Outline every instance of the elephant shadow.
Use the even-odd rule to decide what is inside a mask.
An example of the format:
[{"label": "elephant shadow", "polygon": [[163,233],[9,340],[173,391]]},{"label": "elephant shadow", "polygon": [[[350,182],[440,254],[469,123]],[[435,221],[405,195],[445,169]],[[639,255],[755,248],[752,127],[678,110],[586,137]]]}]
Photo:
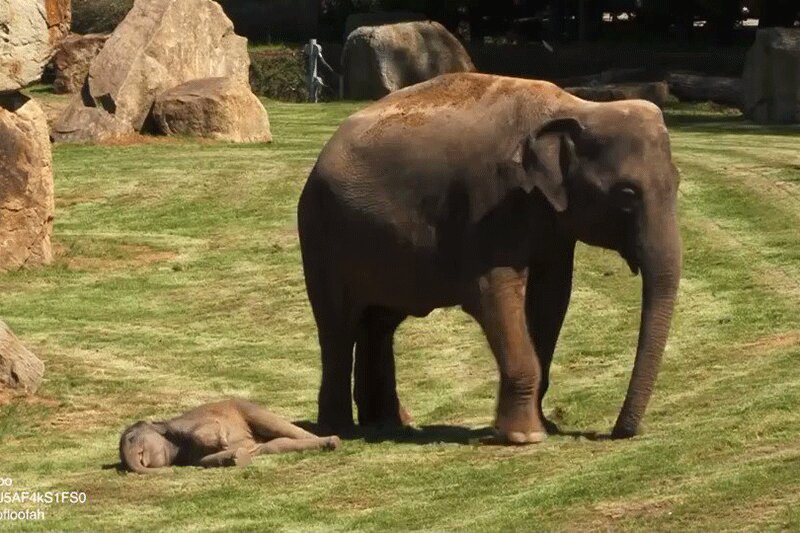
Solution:
[{"label": "elephant shadow", "polygon": [[[426,425],[417,427],[380,428],[370,427],[364,428],[357,426],[349,432],[338,436],[344,440],[362,440],[367,443],[396,442],[394,443],[425,445],[432,444],[493,445],[502,445],[506,444],[497,438],[494,428],[490,427],[474,428],[456,425]],[[610,434],[591,431],[566,431],[559,429],[550,435],[556,437],[570,437],[574,439],[584,439],[590,441],[598,441],[613,440]],[[319,429],[316,423],[306,420],[292,422],[312,433],[318,434]]]}]

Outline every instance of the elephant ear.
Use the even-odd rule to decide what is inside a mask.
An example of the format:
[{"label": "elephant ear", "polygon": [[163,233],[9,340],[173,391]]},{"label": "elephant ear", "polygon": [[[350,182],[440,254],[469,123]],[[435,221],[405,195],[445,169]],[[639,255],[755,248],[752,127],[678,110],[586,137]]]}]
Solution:
[{"label": "elephant ear", "polygon": [[576,145],[584,131],[584,127],[575,118],[559,118],[548,122],[535,133],[524,140],[520,148],[521,162],[526,174],[526,190],[538,189],[547,199],[556,211],[561,212],[567,209],[568,204],[566,184],[572,166],[576,161]]},{"label": "elephant ear", "polygon": [[149,426],[157,433],[162,436],[166,436],[168,432],[168,426],[166,422],[162,421],[150,421]]}]

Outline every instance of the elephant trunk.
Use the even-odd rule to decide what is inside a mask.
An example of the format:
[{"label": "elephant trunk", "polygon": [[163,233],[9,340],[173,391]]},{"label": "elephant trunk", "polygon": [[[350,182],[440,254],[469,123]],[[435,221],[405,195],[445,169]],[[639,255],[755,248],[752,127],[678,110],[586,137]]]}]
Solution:
[{"label": "elephant trunk", "polygon": [[152,469],[142,465],[140,455],[134,446],[126,446],[122,445],[120,448],[120,457],[123,467],[125,467],[131,471],[136,473],[143,474],[151,473],[158,469]]},{"label": "elephant trunk", "polygon": [[612,433],[613,438],[628,438],[636,434],[654,387],[668,335],[681,273],[681,240],[673,201],[672,209],[664,210],[663,206],[653,207],[653,211],[660,209],[667,213],[654,214],[644,210],[639,219],[637,250],[643,279],[641,320],[635,362],[625,400]]}]

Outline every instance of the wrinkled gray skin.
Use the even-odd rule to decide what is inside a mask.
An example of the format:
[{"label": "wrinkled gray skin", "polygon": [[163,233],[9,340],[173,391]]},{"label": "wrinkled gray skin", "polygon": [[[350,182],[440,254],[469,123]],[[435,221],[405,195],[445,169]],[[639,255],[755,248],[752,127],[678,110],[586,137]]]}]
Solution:
[{"label": "wrinkled gray skin", "polygon": [[411,420],[397,399],[392,343],[394,331],[407,316],[424,316],[436,308],[460,305],[484,330],[500,370],[500,384],[495,425],[501,437],[512,443],[538,442],[557,429],[542,416],[542,399],[548,387],[549,368],[571,292],[574,248],[577,240],[619,252],[634,273],[642,273],[642,304],[638,348],[626,397],[612,434],[617,438],[635,435],[654,386],[668,333],[681,271],[681,241],[675,212],[679,175],[671,160],[669,137],[659,108],[645,101],[594,103],[576,98],[550,83],[477,74],[451,74],[396,92],[348,118],[325,146],[303,190],[297,211],[306,285],[317,324],[322,360],[322,380],[319,395],[319,424],[341,432],[352,426],[351,369],[355,372],[354,394],[360,424],[400,424]]},{"label": "wrinkled gray skin", "polygon": [[136,422],[122,433],[119,446],[120,459],[124,468],[137,473],[153,473],[171,465],[215,467],[232,466],[245,466],[257,455],[316,449],[334,450],[341,445],[337,436],[320,438],[280,418],[261,406],[242,400],[234,399],[203,405],[175,418],[161,422]]}]

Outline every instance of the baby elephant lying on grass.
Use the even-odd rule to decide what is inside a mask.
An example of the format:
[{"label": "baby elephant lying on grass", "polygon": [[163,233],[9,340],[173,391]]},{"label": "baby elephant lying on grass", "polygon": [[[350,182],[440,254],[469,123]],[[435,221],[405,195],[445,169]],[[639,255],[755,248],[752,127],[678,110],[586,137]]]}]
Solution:
[{"label": "baby elephant lying on grass", "polygon": [[282,419],[261,406],[243,400],[233,399],[203,405],[170,420],[159,422],[138,421],[122,433],[119,446],[120,457],[123,467],[136,473],[150,473],[171,465],[215,467],[247,465],[255,455],[317,449],[334,450],[342,444],[338,436],[319,437]]}]

